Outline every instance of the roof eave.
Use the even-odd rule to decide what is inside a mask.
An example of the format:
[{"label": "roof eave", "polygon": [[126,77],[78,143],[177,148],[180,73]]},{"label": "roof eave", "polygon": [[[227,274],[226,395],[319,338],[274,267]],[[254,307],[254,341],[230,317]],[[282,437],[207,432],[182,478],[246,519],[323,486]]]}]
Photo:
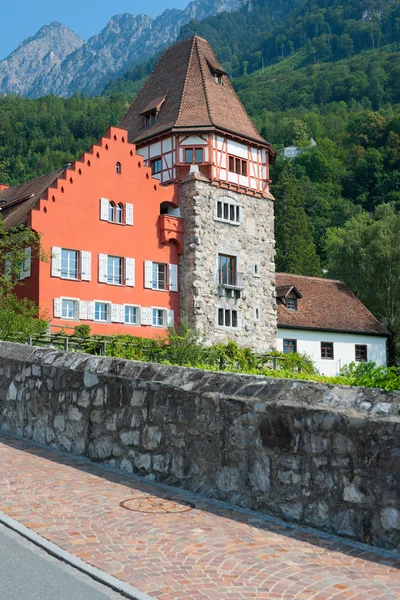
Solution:
[{"label": "roof eave", "polygon": [[375,332],[366,331],[332,328],[325,327],[323,328],[307,326],[302,326],[283,324],[277,324],[278,329],[300,330],[309,331],[315,331],[333,333],[338,333],[358,335],[372,336],[379,337],[383,337],[387,338],[391,336],[390,332],[386,330],[386,333],[373,331]]}]

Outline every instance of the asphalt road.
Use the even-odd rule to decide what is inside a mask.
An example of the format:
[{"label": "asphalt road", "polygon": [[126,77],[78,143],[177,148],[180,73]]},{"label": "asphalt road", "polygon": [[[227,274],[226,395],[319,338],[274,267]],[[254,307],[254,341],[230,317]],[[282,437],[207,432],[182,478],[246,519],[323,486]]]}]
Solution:
[{"label": "asphalt road", "polygon": [[1,525],[0,526],[0,600],[124,600],[123,597],[62,562],[51,556],[18,534]]}]

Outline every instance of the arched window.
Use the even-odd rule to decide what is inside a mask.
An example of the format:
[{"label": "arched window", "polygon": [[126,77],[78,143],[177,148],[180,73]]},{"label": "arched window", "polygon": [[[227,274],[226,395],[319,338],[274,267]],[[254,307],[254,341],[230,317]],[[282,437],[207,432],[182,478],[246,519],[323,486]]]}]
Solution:
[{"label": "arched window", "polygon": [[121,164],[122,163],[118,162],[116,164],[116,174],[121,174]]},{"label": "arched window", "polygon": [[121,224],[123,221],[123,205],[120,203],[119,203],[116,208],[116,222]]},{"label": "arched window", "polygon": [[109,214],[108,219],[110,222],[114,222],[115,218],[115,203],[111,201],[109,204]]}]

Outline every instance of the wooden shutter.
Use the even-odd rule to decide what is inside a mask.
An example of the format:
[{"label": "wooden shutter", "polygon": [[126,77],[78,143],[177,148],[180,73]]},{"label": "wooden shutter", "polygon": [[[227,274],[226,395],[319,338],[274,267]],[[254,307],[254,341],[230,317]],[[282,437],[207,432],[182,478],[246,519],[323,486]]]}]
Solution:
[{"label": "wooden shutter", "polygon": [[88,318],[88,303],[85,301],[79,301],[79,320],[87,320]]},{"label": "wooden shutter", "polygon": [[142,307],[141,310],[141,325],[152,325],[152,308]]},{"label": "wooden shutter", "polygon": [[60,298],[55,298],[54,301],[54,317],[57,318],[61,318],[62,314],[62,302]]},{"label": "wooden shutter", "polygon": [[109,200],[105,198],[101,198],[100,201],[100,219],[104,221],[108,221],[109,219]]},{"label": "wooden shutter", "polygon": [[104,254],[99,254],[99,282],[102,283],[107,283],[107,263],[108,255]]},{"label": "wooden shutter", "polygon": [[23,266],[22,270],[21,279],[23,279],[27,278],[31,276],[31,248],[29,247],[24,249],[25,258],[23,262]]},{"label": "wooden shutter", "polygon": [[117,322],[124,323],[125,321],[125,306],[123,305],[118,305],[119,307],[119,321]]},{"label": "wooden shutter", "polygon": [[121,305],[113,304],[111,306],[111,322],[116,323],[120,322],[120,306]]},{"label": "wooden shutter", "polygon": [[52,256],[51,271],[51,275],[54,277],[61,277],[61,248],[59,247],[52,247],[52,252],[51,250]]},{"label": "wooden shutter", "polygon": [[133,258],[125,258],[125,282],[126,286],[133,287],[135,286],[135,259]]},{"label": "wooden shutter", "polygon": [[144,264],[144,287],[147,288],[152,289],[152,283],[153,275],[152,273],[153,269],[153,265],[152,261],[145,261]]},{"label": "wooden shutter", "polygon": [[169,265],[169,290],[175,292],[179,291],[178,290],[178,265],[170,264]]},{"label": "wooden shutter", "polygon": [[95,303],[93,302],[87,302],[87,320],[94,320],[95,308]]},{"label": "wooden shutter", "polygon": [[174,310],[169,310],[168,313],[168,319],[167,323],[168,327],[174,327]]},{"label": "wooden shutter", "polygon": [[91,252],[83,251],[80,253],[81,257],[81,279],[84,281],[90,281],[91,279]]},{"label": "wooden shutter", "polygon": [[127,203],[125,206],[125,219],[126,225],[128,225],[133,226],[134,222],[134,208],[133,204]]}]

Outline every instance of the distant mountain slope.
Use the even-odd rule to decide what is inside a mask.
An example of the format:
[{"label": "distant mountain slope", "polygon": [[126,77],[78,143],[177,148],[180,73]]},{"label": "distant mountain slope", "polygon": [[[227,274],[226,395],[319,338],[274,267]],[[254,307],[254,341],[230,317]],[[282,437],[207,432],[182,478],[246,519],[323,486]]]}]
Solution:
[{"label": "distant mountain slope", "polygon": [[95,95],[101,92],[108,81],[122,73],[132,64],[146,59],[176,39],[181,27],[193,19],[200,21],[208,16],[217,14],[223,11],[236,11],[249,0],[194,0],[183,10],[169,9],[155,19],[142,14],[135,16],[128,14],[118,15],[112,18],[103,30],[85,43],[68,29],[59,24],[53,24],[40,30],[34,37],[24,41],[8,58],[0,62],[0,92],[7,93],[11,92],[30,97],[38,97],[49,94],[67,97],[78,91],[88,95]]},{"label": "distant mountain slope", "polygon": [[34,36],[24,40],[8,58],[0,62],[0,92],[23,94],[31,88],[38,76],[49,72],[63,61],[69,55],[84,44],[84,40],[62,24],[55,22],[43,27]]}]

